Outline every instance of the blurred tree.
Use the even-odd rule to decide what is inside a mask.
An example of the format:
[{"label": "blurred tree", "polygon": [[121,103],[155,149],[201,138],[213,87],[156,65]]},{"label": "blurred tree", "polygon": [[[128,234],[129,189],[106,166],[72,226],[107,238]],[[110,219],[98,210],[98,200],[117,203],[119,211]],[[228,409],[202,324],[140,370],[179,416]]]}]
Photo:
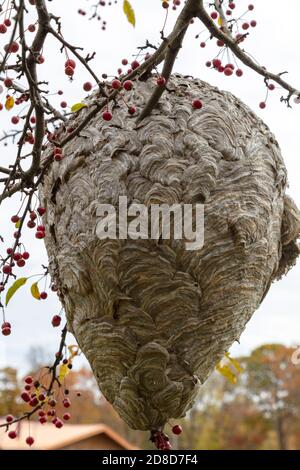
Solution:
[{"label": "blurred tree", "polygon": [[0,417],[5,415],[11,414],[15,416],[23,412],[25,408],[19,397],[21,389],[19,383],[16,369],[9,367],[0,369]]},{"label": "blurred tree", "polygon": [[295,366],[290,359],[295,349],[276,344],[264,345],[254,350],[249,357],[242,359],[245,366],[246,387],[249,396],[254,402],[263,415],[273,423],[277,438],[278,448],[282,450],[289,448],[290,425],[300,430],[298,420],[299,420],[300,398],[300,366]]}]

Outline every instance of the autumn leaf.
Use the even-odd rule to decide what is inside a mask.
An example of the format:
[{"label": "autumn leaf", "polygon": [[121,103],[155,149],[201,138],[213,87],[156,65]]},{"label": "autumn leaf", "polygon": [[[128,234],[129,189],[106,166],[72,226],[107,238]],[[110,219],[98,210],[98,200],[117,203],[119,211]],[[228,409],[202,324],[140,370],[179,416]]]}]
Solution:
[{"label": "autumn leaf", "polygon": [[75,113],[76,112],[77,112],[86,107],[87,107],[87,105],[83,103],[77,103],[75,104],[71,107],[71,111]]},{"label": "autumn leaf", "polygon": [[39,284],[35,283],[33,285],[32,283],[31,289],[31,293],[34,298],[38,300],[40,300],[40,294],[39,290],[38,285]]},{"label": "autumn leaf", "polygon": [[237,378],[235,374],[233,373],[228,365],[221,365],[219,363],[216,367],[216,370],[224,376],[230,383],[235,384],[236,384],[237,380]]},{"label": "autumn leaf", "polygon": [[124,0],[123,7],[123,9],[129,23],[133,25],[135,27],[136,22],[135,18],[135,14],[133,9],[129,1],[128,0]]},{"label": "autumn leaf", "polygon": [[68,366],[69,362],[68,364],[62,364],[59,369],[59,373],[58,378],[59,382],[62,383],[67,374],[71,371],[70,370]]},{"label": "autumn leaf", "polygon": [[8,96],[6,100],[5,105],[6,110],[11,110],[14,106],[14,98],[10,96]]},{"label": "autumn leaf", "polygon": [[68,360],[70,360],[79,354],[79,349],[78,345],[72,345],[68,346],[68,348],[70,355],[70,359]]},{"label": "autumn leaf", "polygon": [[17,290],[27,282],[27,278],[19,278],[21,279],[17,279],[14,283],[8,290],[6,296],[6,306],[7,306],[10,300]]},{"label": "autumn leaf", "polygon": [[238,373],[244,372],[243,371],[243,369],[237,360],[231,357],[230,356],[228,352],[225,355],[231,363],[235,368]]}]

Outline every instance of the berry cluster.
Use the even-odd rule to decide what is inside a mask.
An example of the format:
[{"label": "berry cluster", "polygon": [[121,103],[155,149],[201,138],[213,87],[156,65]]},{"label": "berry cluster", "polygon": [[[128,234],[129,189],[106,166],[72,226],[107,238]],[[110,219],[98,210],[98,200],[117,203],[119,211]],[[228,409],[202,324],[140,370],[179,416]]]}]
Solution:
[{"label": "berry cluster", "polygon": [[[68,410],[71,406],[70,392],[66,387],[63,391],[62,385],[68,372],[72,369],[72,360],[78,353],[78,347],[72,346],[68,348],[70,353],[68,358],[63,358],[61,352],[57,353],[56,361],[54,366],[44,373],[40,372],[39,378],[35,378],[29,375],[24,380],[24,388],[20,395],[20,399],[28,406],[28,411],[24,414],[29,419],[37,411],[39,423],[42,425],[49,422],[59,429],[63,427],[64,423],[71,419],[71,414]],[[15,423],[19,421],[9,414],[6,418],[7,427],[11,427]],[[18,427],[14,430],[9,430],[8,437],[14,440],[18,435]],[[29,435],[26,439],[27,446],[32,446],[35,440]],[[63,410],[60,418],[57,408],[59,404]],[[58,374],[56,376],[56,366],[61,363]],[[76,394],[78,397],[81,395],[78,391]],[[54,387],[53,383],[56,383],[56,387]]]}]

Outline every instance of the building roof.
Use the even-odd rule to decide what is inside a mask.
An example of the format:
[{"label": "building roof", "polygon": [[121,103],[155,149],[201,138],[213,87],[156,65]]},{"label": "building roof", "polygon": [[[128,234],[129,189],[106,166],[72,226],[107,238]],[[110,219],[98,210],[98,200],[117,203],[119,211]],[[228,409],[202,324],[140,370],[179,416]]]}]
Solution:
[{"label": "building roof", "polygon": [[[77,425],[69,424],[65,424],[61,429],[57,429],[53,424],[49,423],[41,424],[37,422],[30,422],[30,429],[27,420],[19,423],[18,437],[15,439],[10,439],[5,431],[5,427],[0,429],[0,449],[5,450],[50,450],[61,449],[99,434],[104,434],[116,443],[121,447],[127,450],[133,450],[137,448],[129,443],[129,442],[109,427],[103,424]],[[24,442],[29,435],[33,437],[35,441],[31,448]]]}]

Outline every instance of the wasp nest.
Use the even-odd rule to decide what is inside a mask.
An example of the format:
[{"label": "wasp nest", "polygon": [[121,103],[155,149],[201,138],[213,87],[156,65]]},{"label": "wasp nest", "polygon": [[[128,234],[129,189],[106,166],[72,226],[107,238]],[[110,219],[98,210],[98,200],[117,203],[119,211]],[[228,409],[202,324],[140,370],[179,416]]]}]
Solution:
[{"label": "wasp nest", "polygon": [[[182,417],[193,404],[199,387],[207,378],[234,341],[238,340],[247,323],[264,298],[273,280],[282,276],[295,262],[298,255],[299,213],[293,202],[286,194],[286,171],[278,144],[266,125],[246,106],[233,96],[198,80],[175,75],[169,80],[168,88],[156,109],[138,125],[122,101],[115,105],[113,121],[105,122],[98,114],[78,136],[65,146],[63,160],[52,165],[44,179],[41,191],[41,200],[46,207],[45,224],[47,228],[46,243],[53,280],[57,283],[68,320],[68,326],[90,363],[101,390],[123,419],[134,429],[161,429],[169,419]],[[120,195],[128,197],[128,204],[204,204],[205,216],[204,247],[193,251],[187,250],[184,240],[99,239],[96,234],[98,204],[110,204],[118,208]],[[141,109],[147,101],[155,85],[150,81],[138,82],[131,92],[126,92],[127,100]],[[68,124],[75,127],[89,111],[89,107],[82,110]],[[203,101],[203,109],[194,110],[191,103],[196,97]],[[91,107],[95,94],[87,102]]]}]

